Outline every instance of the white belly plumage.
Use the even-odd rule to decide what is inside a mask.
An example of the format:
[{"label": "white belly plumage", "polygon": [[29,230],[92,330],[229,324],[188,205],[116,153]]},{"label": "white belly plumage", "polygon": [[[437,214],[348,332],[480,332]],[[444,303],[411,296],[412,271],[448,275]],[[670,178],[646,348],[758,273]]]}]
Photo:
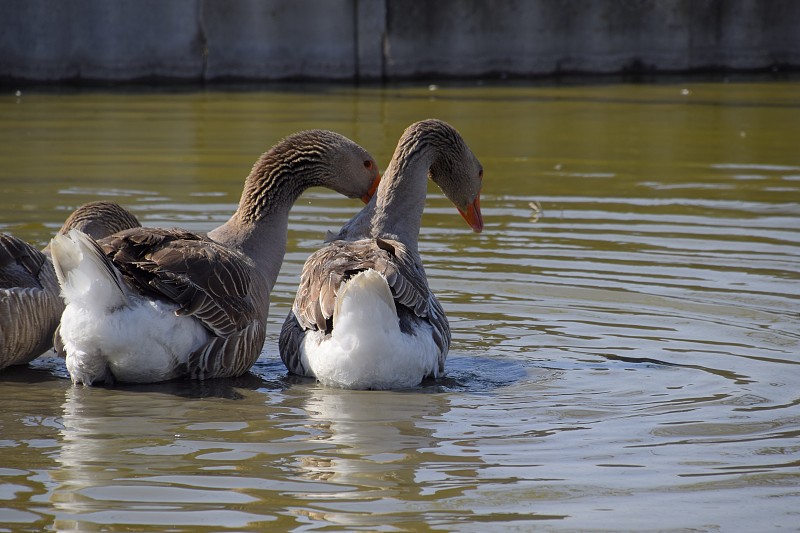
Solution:
[{"label": "white belly plumage", "polygon": [[211,335],[199,321],[191,317],[175,316],[176,305],[143,297],[128,290],[113,266],[104,258],[88,236],[73,229],[69,234],[55,236],[51,245],[54,262],[66,305],[61,321],[59,332],[66,354],[66,365],[73,382],[88,384],[111,379],[128,382],[152,382],[175,378],[191,352],[202,346]]},{"label": "white belly plumage", "polygon": [[431,326],[426,323],[416,324],[410,335],[401,331],[393,297],[384,276],[373,270],[367,270],[354,276],[341,287],[338,295],[333,319],[334,329],[328,337],[318,331],[307,331],[301,349],[301,360],[304,367],[324,385],[356,389],[392,389],[413,387],[419,384],[425,376],[438,374],[439,349],[433,339]]},{"label": "white belly plumage", "polygon": [[90,384],[95,381],[107,379],[109,371],[114,380],[128,382],[153,382],[171,379],[178,376],[179,367],[187,361],[189,354],[207,342],[211,334],[193,317],[180,317],[175,315],[176,305],[132,296],[128,305],[117,309],[92,308],[72,301],[66,308],[62,318],[60,332],[66,352],[66,366],[74,382]]}]

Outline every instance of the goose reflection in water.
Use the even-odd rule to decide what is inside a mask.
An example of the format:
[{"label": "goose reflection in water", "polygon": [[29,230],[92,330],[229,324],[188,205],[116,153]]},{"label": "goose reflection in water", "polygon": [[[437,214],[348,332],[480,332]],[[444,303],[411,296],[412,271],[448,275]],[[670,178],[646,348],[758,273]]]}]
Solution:
[{"label": "goose reflection in water", "polygon": [[332,445],[328,450],[318,446],[316,455],[302,457],[301,461],[306,477],[355,487],[365,492],[363,498],[391,498],[391,489],[402,486],[404,491],[415,485],[420,487],[419,498],[423,489],[420,480],[435,477],[435,465],[451,465],[454,461],[464,466],[471,462],[482,462],[479,457],[451,456],[442,448],[435,429],[450,408],[448,395],[431,393],[359,391],[317,387],[310,391],[305,406],[311,428],[319,434],[312,439]]},{"label": "goose reflection in water", "polygon": [[[61,466],[50,473],[57,485],[51,492],[50,498],[55,516],[54,527],[60,531],[96,531],[99,524],[201,525],[205,519],[212,524],[247,524],[251,517],[225,509],[256,500],[251,496],[209,484],[198,461],[209,448],[217,451],[224,447],[214,431],[208,432],[212,438],[206,440],[197,423],[217,414],[214,406],[202,401],[192,401],[177,395],[115,389],[72,387],[66,389],[63,406],[63,427],[60,431],[61,446],[55,460]],[[224,422],[234,429],[240,429],[232,422]],[[222,401],[215,405],[227,406],[228,402]]]}]

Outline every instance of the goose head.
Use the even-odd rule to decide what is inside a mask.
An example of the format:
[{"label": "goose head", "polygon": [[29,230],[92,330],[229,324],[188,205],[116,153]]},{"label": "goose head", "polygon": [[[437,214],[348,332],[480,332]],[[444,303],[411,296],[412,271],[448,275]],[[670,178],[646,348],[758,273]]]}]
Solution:
[{"label": "goose head", "polygon": [[[71,229],[80,230],[96,240],[109,236],[121,231],[142,226],[136,216],[116,202],[108,201],[94,201],[83,204],[71,213],[58,231],[58,235],[67,235]],[[50,256],[50,243],[42,250],[46,255]]]},{"label": "goose head", "polygon": [[140,226],[139,220],[129,211],[115,202],[107,201],[93,201],[82,205],[73,212],[64,223],[58,233],[64,235],[72,229],[78,229],[97,240],[121,231]]},{"label": "goose head", "polygon": [[239,208],[240,215],[244,221],[259,221],[279,206],[290,207],[305,189],[315,186],[327,187],[345,196],[368,202],[377,189],[381,177],[375,160],[365,149],[343,135],[327,130],[316,129],[298,132],[288,136],[275,145],[258,159],[246,180]]},{"label": "goose head", "polygon": [[464,143],[458,152],[437,159],[431,167],[429,176],[442,190],[445,195],[456,207],[459,212],[474,232],[479,233],[483,230],[483,221],[480,206],[480,195],[483,177],[483,167],[468,147]]},{"label": "goose head", "polygon": [[436,151],[429,170],[429,178],[439,186],[445,195],[456,207],[459,212],[476,234],[483,230],[483,222],[480,206],[480,195],[483,178],[483,167],[456,129],[445,122],[437,119],[428,119],[412,125],[425,129],[430,129],[438,133],[437,138],[441,140],[441,148]]},{"label": "goose head", "polygon": [[350,198],[360,198],[364,203],[368,203],[377,190],[381,177],[378,166],[374,159],[366,150],[356,143],[345,137],[330,131],[320,131],[319,136],[327,137],[327,141],[323,144],[328,152],[325,156],[329,162],[328,172],[324,173],[322,185],[328,187],[341,194]]}]

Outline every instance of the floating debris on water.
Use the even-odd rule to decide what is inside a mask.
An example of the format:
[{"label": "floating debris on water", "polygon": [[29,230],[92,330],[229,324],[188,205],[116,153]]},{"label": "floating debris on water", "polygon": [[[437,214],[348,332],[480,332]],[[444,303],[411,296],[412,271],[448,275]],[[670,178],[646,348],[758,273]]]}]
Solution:
[{"label": "floating debris on water", "polygon": [[543,210],[540,201],[529,201],[529,206],[532,210],[531,219],[529,220],[533,223],[537,223],[543,216]]}]

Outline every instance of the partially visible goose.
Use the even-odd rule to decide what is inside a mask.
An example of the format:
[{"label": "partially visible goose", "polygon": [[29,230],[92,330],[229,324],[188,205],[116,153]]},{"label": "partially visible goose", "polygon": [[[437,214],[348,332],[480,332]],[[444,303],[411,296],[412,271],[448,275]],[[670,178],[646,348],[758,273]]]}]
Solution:
[{"label": "partially visible goose", "polygon": [[443,372],[450,341],[450,330],[445,313],[429,287],[417,246],[429,175],[453,202],[476,233],[484,228],[479,203],[483,169],[454,127],[440,120],[429,119],[412,124],[402,135],[376,195],[368,205],[344,226],[334,240],[310,256],[303,267],[300,284],[293,307],[283,325],[279,340],[280,356],[290,372],[316,378],[324,385],[358,389],[390,389],[416,386],[426,377],[439,377]]},{"label": "partially visible goose", "polygon": [[311,130],[288,136],[260,157],[246,180],[238,208],[227,222],[205,235],[176,229],[137,228],[95,242],[77,230],[53,240],[52,249],[56,271],[67,305],[61,321],[57,349],[66,355],[66,366],[74,383],[90,384],[103,381],[150,383],[181,377],[200,379],[243,375],[256,362],[264,343],[270,293],[285,255],[289,210],[303,191],[312,186],[325,186],[349,197],[368,201],[380,178],[375,161],[362,147],[340,135],[326,130]]},{"label": "partially visible goose", "polygon": [[[0,368],[28,363],[52,347],[54,333],[64,308],[48,248],[40,251],[24,241],[9,234],[0,233]],[[73,212],[58,231],[61,235],[74,228],[81,230],[96,238],[101,238],[119,231],[141,225],[135,216],[115,202],[99,201],[85,204]]]}]

